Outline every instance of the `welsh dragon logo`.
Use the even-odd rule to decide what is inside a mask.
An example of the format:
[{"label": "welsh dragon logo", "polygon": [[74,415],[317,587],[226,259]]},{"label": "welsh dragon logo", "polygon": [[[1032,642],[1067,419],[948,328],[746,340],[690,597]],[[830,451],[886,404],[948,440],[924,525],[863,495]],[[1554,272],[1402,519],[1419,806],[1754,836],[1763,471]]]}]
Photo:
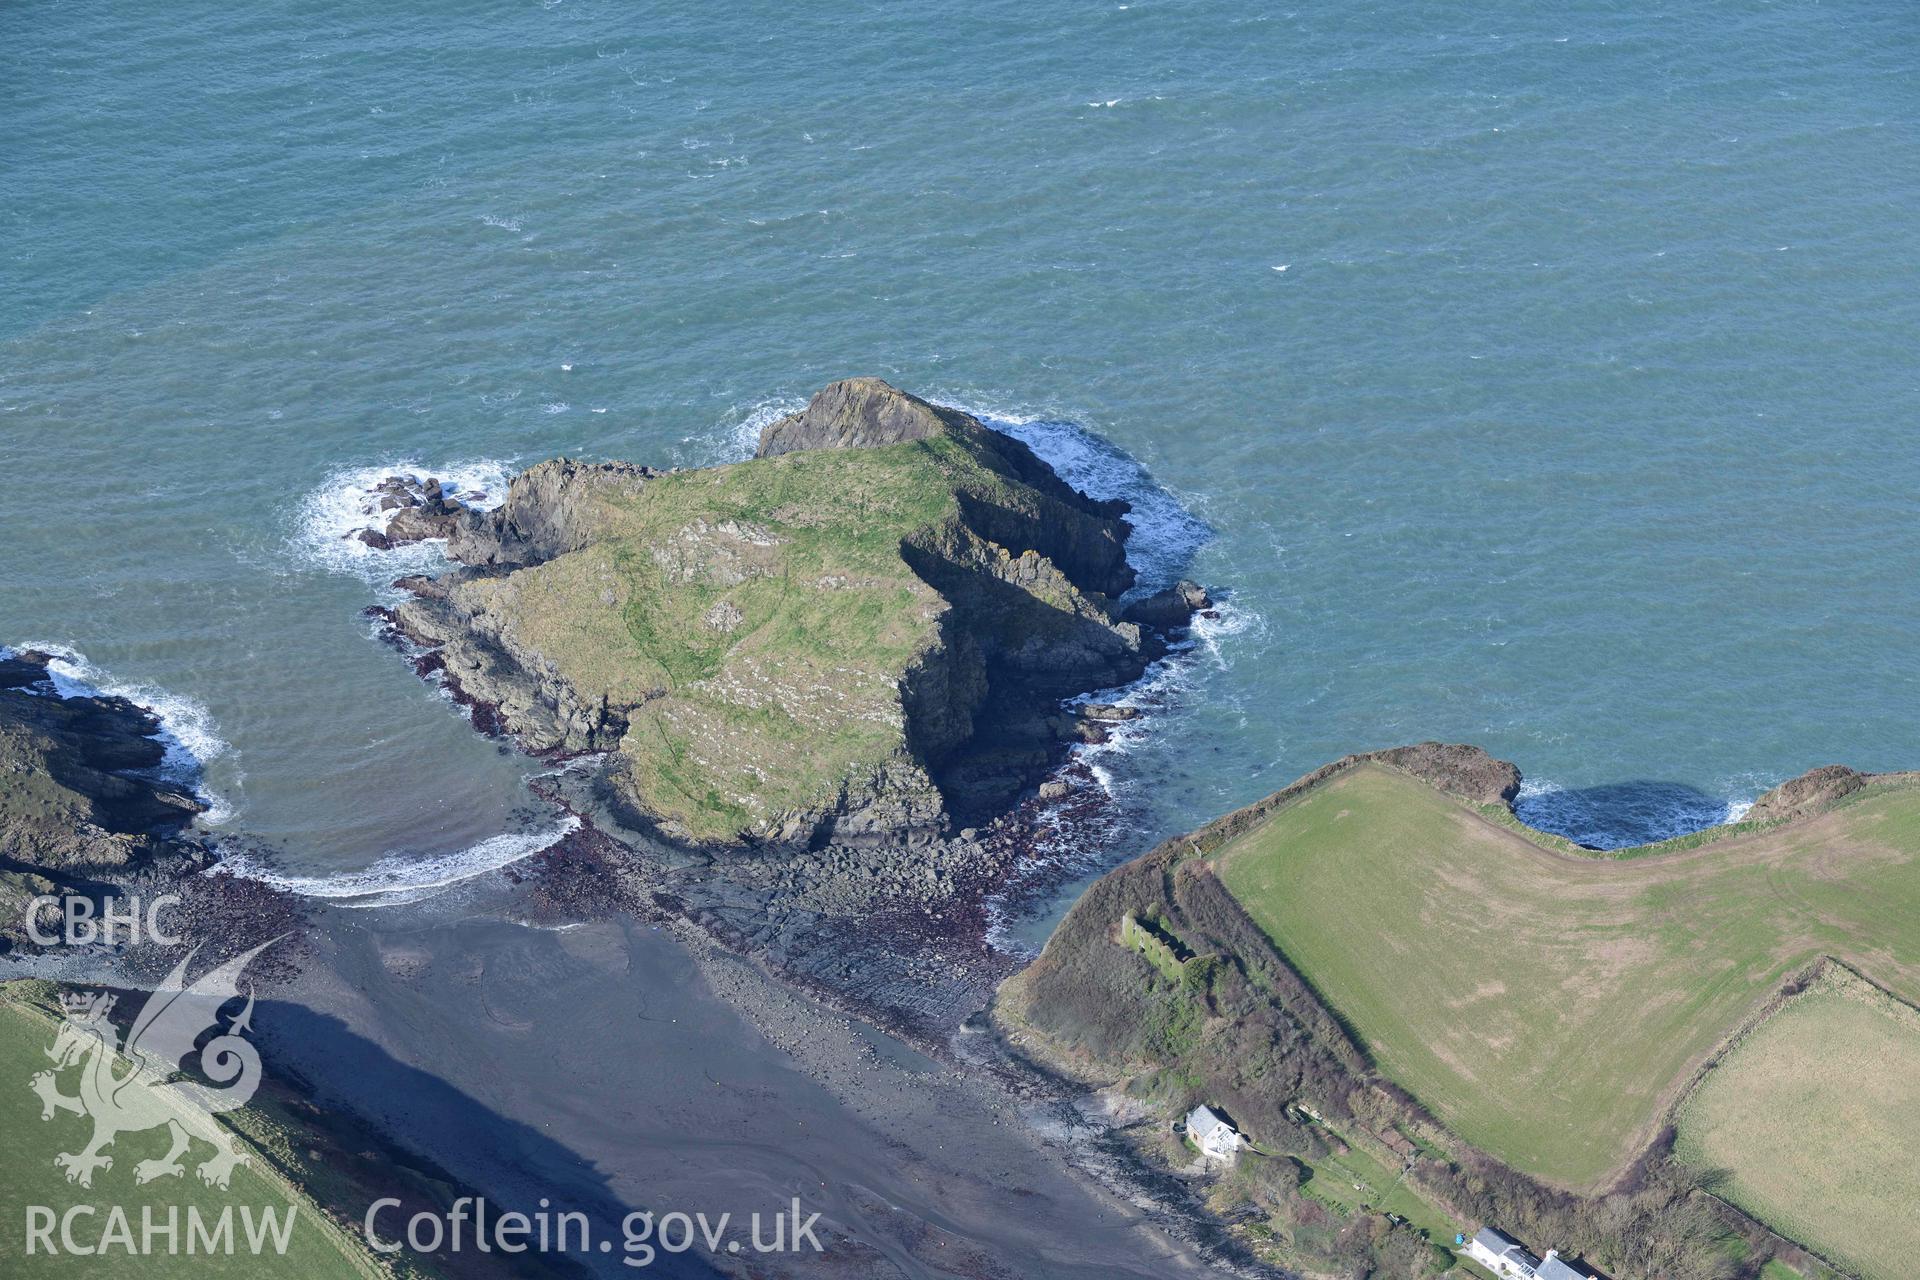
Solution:
[{"label": "welsh dragon logo", "polygon": [[[254,1000],[250,989],[243,1012],[196,1053],[198,1066],[212,1086],[176,1075],[202,1034],[219,1026],[219,1008],[239,995],[238,980],[251,960],[279,939],[275,938],[214,968],[188,986],[184,976],[199,947],[190,950],[145,1002],[122,1049],[118,1031],[108,1017],[116,998],[99,992],[62,996],[65,1020],[47,1054],[56,1067],[33,1075],[31,1087],[41,1100],[43,1122],[64,1111],[93,1119],[93,1136],[83,1149],[53,1158],[69,1181],[90,1188],[95,1170],[112,1168],[113,1158],[103,1153],[119,1135],[165,1126],[172,1142],[165,1156],[134,1165],[137,1184],[184,1173],[182,1161],[196,1138],[214,1148],[195,1170],[202,1182],[225,1190],[234,1167],[249,1161],[214,1115],[240,1107],[252,1097],[262,1077],[258,1052],[247,1039]],[[79,1065],[78,1095],[60,1092],[58,1074]]]}]

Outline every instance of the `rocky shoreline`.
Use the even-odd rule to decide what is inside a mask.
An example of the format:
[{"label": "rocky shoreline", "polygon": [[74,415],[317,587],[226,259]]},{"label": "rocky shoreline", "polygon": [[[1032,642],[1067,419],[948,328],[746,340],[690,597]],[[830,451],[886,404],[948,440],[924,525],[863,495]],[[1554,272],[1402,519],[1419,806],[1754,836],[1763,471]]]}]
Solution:
[{"label": "rocky shoreline", "polygon": [[[914,697],[931,668],[924,662],[901,673],[899,744],[916,794],[842,788],[837,811],[808,813],[719,839],[698,839],[646,807],[634,787],[630,734],[640,706],[583,690],[571,668],[530,645],[502,594],[531,590],[513,576],[588,550],[606,533],[607,509],[678,473],[561,459],[528,470],[498,509],[484,510],[431,478],[392,476],[369,495],[387,520],[356,535],[376,550],[441,538],[457,566],[444,576],[400,578],[408,602],[367,611],[422,678],[441,683],[481,733],[510,740],[533,756],[568,766],[536,781],[535,792],[580,821],[571,835],[503,873],[516,903],[544,926],[633,915],[676,936],[714,990],[806,1068],[844,1089],[875,1065],[862,1055],[856,1020],[914,1047],[994,1106],[1044,1108],[1074,1140],[1059,1147],[1068,1162],[1134,1204],[1155,1204],[1154,1223],[1228,1270],[1271,1275],[1201,1201],[1204,1186],[1159,1167],[1123,1120],[1087,1113],[1085,1086],[1066,1065],[1032,1055],[983,1011],[1025,959],[990,945],[990,906],[1020,868],[1033,866],[1064,814],[1095,830],[1100,804],[1084,771],[1061,770],[1075,743],[1094,743],[1141,712],[1128,705],[1070,700],[1139,677],[1213,601],[1189,581],[1120,606],[1103,590],[1064,598],[1121,646],[993,688],[955,673],[964,653],[1009,647],[1009,634],[969,638],[951,617],[942,626],[947,700]],[[52,845],[18,814],[3,814],[0,873],[77,892],[180,891],[188,936],[230,951],[283,930],[304,912],[300,900],[256,880],[205,874],[215,855],[187,831],[200,802],[151,775],[159,756],[154,716],[123,699],[53,697],[43,654],[0,658],[0,744],[12,749],[28,729],[45,738],[30,764],[92,807]],[[1520,772],[1474,748],[1428,743],[1347,757],[1183,839],[1224,839],[1313,783],[1364,760],[1390,763],[1479,806],[1513,808]],[[952,425],[920,401],[828,388],[826,407],[775,423],[764,457],[898,444]],[[1749,822],[1775,822],[1836,802],[1871,777],[1833,765],[1777,787],[1754,806]],[[915,750],[931,738],[990,780],[971,792],[1002,797],[995,806],[967,805],[970,784]],[[1030,587],[1046,581],[1051,562],[1028,551],[996,565]],[[760,526],[707,524],[730,555],[770,534]],[[299,955],[292,946],[271,958],[278,974],[290,973]],[[737,627],[723,597],[703,617]],[[1131,578],[1091,557],[1109,587]],[[956,716],[955,688],[972,702]]]},{"label": "rocky shoreline", "polygon": [[[1187,1191],[1134,1160],[1123,1142],[1074,1112],[1075,1088],[1013,1055],[979,1013],[1022,958],[989,945],[990,902],[1017,869],[1038,859],[1043,829],[1088,780],[1059,772],[1075,743],[1095,743],[1140,712],[1130,706],[1066,701],[1137,679],[1212,602],[1191,582],[1119,605],[1133,578],[1124,560],[1123,506],[1075,495],[1021,445],[987,457],[1011,474],[1038,513],[1071,518],[1066,538],[1044,520],[1024,532],[1006,511],[966,510],[912,567],[978,599],[945,610],[928,655],[900,673],[900,767],[874,787],[843,787],[833,811],[805,813],[733,839],[694,839],[639,803],[622,749],[636,704],[589,692],[525,640],[497,594],[522,570],[536,570],[592,546],[607,508],[674,474],[621,464],[544,463],[522,474],[501,506],[490,511],[429,477],[392,477],[368,495],[381,520],[356,536],[376,551],[439,538],[458,567],[445,576],[402,578],[409,601],[369,611],[422,678],[441,683],[482,733],[509,739],[533,756],[569,766],[539,780],[535,790],[581,823],[555,846],[503,872],[516,906],[548,925],[632,915],[674,933],[722,995],[813,1071],[820,1016],[868,1024],[923,1053],[1000,1108],[1047,1107],[1074,1134],[1068,1161],[1135,1204],[1154,1201],[1158,1225],[1231,1267],[1247,1262]],[[913,443],[972,428],[889,388],[840,384],[767,435],[764,460]],[[263,926],[301,909],[297,900],[260,882],[200,872],[212,858],[203,844],[168,839],[198,853],[194,861],[163,860],[150,874],[214,905],[188,913],[193,940],[231,939],[230,911]],[[714,550],[751,556],[766,526],[708,521],[694,558]],[[1047,545],[1051,555],[981,541],[980,529]],[[723,629],[739,622],[717,604],[705,613]],[[1064,607],[1066,632],[1046,632]],[[996,684],[987,668],[1018,672]]]},{"label": "rocky shoreline", "polygon": [[[629,823],[686,844],[804,849],[835,841],[947,838],[1001,812],[1054,768],[1072,743],[1100,738],[1099,708],[1077,718],[1052,710],[1061,699],[1134,681],[1212,601],[1190,581],[1122,604],[1135,579],[1125,559],[1125,504],[1080,495],[1020,442],[868,378],[830,385],[803,411],[768,426],[754,461],[692,473],[554,459],[515,476],[503,504],[487,512],[461,503],[434,478],[393,476],[370,491],[370,513],[384,522],[354,535],[375,547],[442,538],[454,571],[398,580],[412,598],[380,616],[417,649],[416,668],[439,677],[486,729],[508,730],[529,753],[554,759],[610,751]],[[821,754],[813,787],[781,788],[770,747]],[[875,491],[868,514],[842,510],[840,489],[862,483]],[[751,721],[768,715],[792,727],[786,738]]]},{"label": "rocky shoreline", "polygon": [[[985,510],[968,462],[937,474],[959,476],[961,500],[934,537],[911,529],[906,540],[945,549],[907,560],[938,624],[921,656],[879,673],[897,683],[894,754],[869,778],[855,765],[826,810],[777,815],[756,831],[702,841],[649,808],[637,786],[632,727],[661,689],[622,703],[614,683],[560,642],[558,661],[528,637],[543,621],[524,600],[537,591],[562,591],[568,618],[614,609],[631,589],[592,556],[624,536],[629,508],[666,500],[649,487],[689,479],[739,486],[736,467],[689,473],[557,459],[521,472],[498,507],[482,511],[429,476],[390,476],[367,494],[374,525],[354,536],[377,548],[444,538],[451,571],[397,580],[409,600],[367,611],[421,677],[439,683],[481,731],[548,761],[582,763],[539,783],[545,797],[582,821],[581,829],[519,870],[550,908],[587,914],[622,908],[687,921],[718,946],[763,960],[786,980],[937,1053],[1021,960],[988,944],[989,902],[1017,867],[1033,865],[1079,780],[1060,772],[1075,744],[1100,742],[1137,708],[1065,700],[1135,680],[1214,602],[1191,581],[1116,604],[1134,583],[1125,553],[1124,503],[1096,501],[1072,489],[1023,444],[869,378],[829,385],[803,410],[768,426],[751,469],[806,465],[856,468],[915,444],[963,445],[984,460],[1002,500],[1031,502],[1030,519],[1008,509]],[[828,518],[802,506],[783,475],[783,505],[755,523],[702,507],[677,514],[631,553],[669,566],[653,591],[717,596],[705,619],[736,626],[759,562]],[[594,591],[526,573],[578,562],[595,568]],[[771,681],[740,696],[769,698],[800,716],[812,711]],[[978,546],[980,528],[1009,541]],[[822,578],[830,607],[841,584]]]},{"label": "rocky shoreline", "polygon": [[[211,953],[231,954],[288,928],[303,912],[295,898],[261,883],[205,872],[217,865],[218,852],[190,826],[208,807],[204,800],[161,774],[163,726],[155,713],[123,697],[92,693],[61,693],[50,669],[54,655],[30,651],[0,653],[0,772],[11,780],[0,791],[0,951],[41,949],[34,927],[45,937],[60,934],[62,909],[58,901],[43,901],[29,913],[36,899],[87,899],[96,914],[114,900],[147,901],[166,893],[179,899],[163,921],[166,930],[209,943]],[[284,971],[289,959],[277,956],[272,963]]]}]

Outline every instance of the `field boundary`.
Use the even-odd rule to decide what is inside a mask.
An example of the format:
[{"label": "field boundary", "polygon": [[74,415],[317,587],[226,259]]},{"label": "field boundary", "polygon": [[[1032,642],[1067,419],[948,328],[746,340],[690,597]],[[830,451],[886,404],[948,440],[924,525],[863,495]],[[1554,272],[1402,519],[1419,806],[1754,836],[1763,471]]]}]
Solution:
[{"label": "field boundary", "polygon": [[[1663,1117],[1663,1129],[1677,1130],[1681,1112],[1717,1067],[1768,1022],[1798,1001],[1818,995],[1835,993],[1835,988],[1847,982],[1857,983],[1891,1005],[1920,1032],[1920,1006],[1904,998],[1852,964],[1832,955],[1823,955],[1788,978],[1767,1002],[1724,1040],[1694,1074]],[[1698,1192],[1764,1228],[1768,1233],[1842,1276],[1857,1276],[1857,1272],[1811,1244],[1786,1233],[1767,1220],[1716,1191],[1703,1188]]]},{"label": "field boundary", "polygon": [[1815,994],[1821,981],[1839,974],[1863,984],[1920,1022],[1920,1006],[1903,998],[1853,965],[1835,956],[1823,954],[1788,977],[1775,992],[1716,1047],[1689,1079],[1681,1095],[1663,1114],[1670,1123],[1708,1074],[1738,1048],[1763,1024],[1801,997]]},{"label": "field boundary", "polygon": [[[1195,864],[1216,881],[1228,847],[1332,782],[1369,766],[1405,778],[1442,797],[1463,813],[1548,858],[1579,864],[1621,863],[1680,857],[1710,846],[1720,848],[1817,822],[1835,811],[1894,792],[1920,789],[1920,772],[1877,774],[1865,785],[1816,810],[1760,822],[1727,824],[1663,842],[1617,851],[1592,851],[1525,825],[1505,805],[1477,803],[1416,772],[1371,754],[1354,754],[1325,765],[1258,802],[1227,815],[1188,835],[1168,840],[1159,848],[1173,864]],[[1584,1196],[1604,1196],[1628,1184],[1649,1158],[1658,1155],[1678,1112],[1708,1073],[1752,1033],[1831,966],[1836,966],[1906,1007],[1915,1007],[1846,961],[1824,953],[1785,975],[1771,992],[1759,998],[1721,1039],[1675,1074],[1616,1163],[1591,1182],[1575,1182],[1529,1173],[1540,1184]],[[1346,1037],[1370,1070],[1390,1081],[1374,1049],[1338,1005],[1228,891],[1227,896],[1272,953]],[[1470,1143],[1420,1100],[1420,1108],[1449,1141],[1500,1159]]]}]

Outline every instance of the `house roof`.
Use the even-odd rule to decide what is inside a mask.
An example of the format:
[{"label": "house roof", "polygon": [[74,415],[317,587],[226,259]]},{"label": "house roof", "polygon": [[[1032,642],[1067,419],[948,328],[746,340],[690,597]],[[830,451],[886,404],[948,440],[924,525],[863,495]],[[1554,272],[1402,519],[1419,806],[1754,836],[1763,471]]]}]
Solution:
[{"label": "house roof", "polygon": [[1539,1267],[1537,1274],[1540,1280],[1593,1280],[1592,1272],[1569,1264],[1556,1255],[1550,1254]]},{"label": "house roof", "polygon": [[1187,1117],[1187,1125],[1189,1130],[1203,1137],[1209,1136],[1219,1129],[1224,1128],[1231,1130],[1231,1126],[1208,1106],[1202,1105],[1195,1108]]},{"label": "house roof", "polygon": [[1492,1227],[1482,1227],[1474,1237],[1474,1242],[1496,1254],[1501,1254],[1510,1248],[1519,1247],[1519,1242]]},{"label": "house roof", "polygon": [[1540,1260],[1517,1241],[1494,1228],[1484,1227],[1474,1236],[1474,1242],[1494,1255],[1505,1258],[1531,1271],[1540,1267]]}]

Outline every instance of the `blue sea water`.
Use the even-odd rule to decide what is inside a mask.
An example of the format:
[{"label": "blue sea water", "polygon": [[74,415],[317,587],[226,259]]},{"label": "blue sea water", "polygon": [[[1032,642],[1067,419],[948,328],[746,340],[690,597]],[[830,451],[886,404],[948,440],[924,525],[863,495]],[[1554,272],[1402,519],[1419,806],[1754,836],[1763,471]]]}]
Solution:
[{"label": "blue sea water", "polygon": [[1257,797],[1340,753],[1431,737],[1477,742],[1525,769],[1535,819],[1617,844],[1719,816],[1774,781],[1831,760],[1876,770],[1920,765],[1914,343],[1920,328],[1920,18],[1904,3],[1259,5],[1163,2],[676,6],[588,1],[364,6],[11,2],[0,17],[0,642],[69,645],[104,678],[164,691],[220,741],[206,777],[244,829],[311,873],[445,858],[552,822],[527,806],[527,763],[482,739],[373,638],[359,614],[396,570],[340,542],[354,475],[404,462],[477,485],[554,452],[687,465],[738,455],[744,430],[835,376],[869,372],[1085,452],[1084,430],[1141,463],[1164,489],[1156,545],[1233,604],[1157,699],[1151,728],[1105,766],[1139,817],[1115,842],[1135,846]]}]

